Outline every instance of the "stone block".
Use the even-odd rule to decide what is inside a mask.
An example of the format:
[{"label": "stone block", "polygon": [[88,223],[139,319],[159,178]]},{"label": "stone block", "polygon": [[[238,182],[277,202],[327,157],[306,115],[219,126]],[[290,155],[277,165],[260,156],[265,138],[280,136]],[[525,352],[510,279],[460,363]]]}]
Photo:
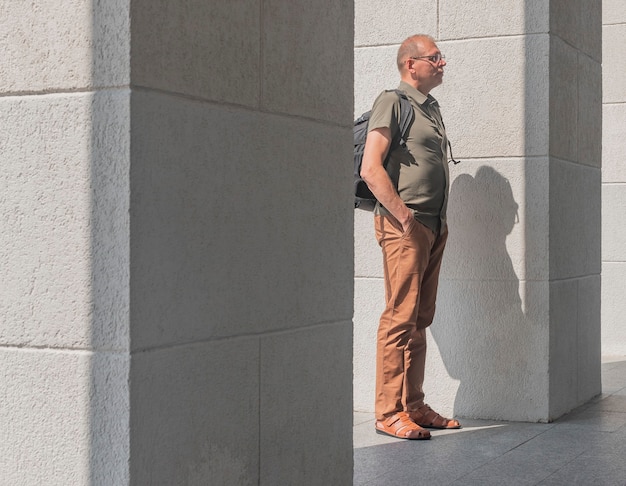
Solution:
[{"label": "stone block", "polygon": [[130,439],[132,484],[206,484],[207,478],[219,478],[221,484],[259,485],[259,343],[257,338],[235,338],[224,340],[173,347],[133,355],[130,375],[131,389]]},{"label": "stone block", "polygon": [[351,321],[322,325],[296,331],[263,336],[261,342],[260,391],[261,395],[260,432],[260,473],[259,484],[350,484],[352,479],[352,404],[350,391],[352,386],[352,357],[351,353],[352,331]]},{"label": "stone block", "polygon": [[602,354],[606,356],[622,356],[626,355],[626,327],[624,324],[624,315],[626,315],[626,299],[624,299],[624,286],[623,284],[626,280],[626,261],[616,262],[604,261],[602,268],[602,309],[601,313],[602,319],[602,327],[601,331],[602,341]]},{"label": "stone block", "polygon": [[460,385],[460,379],[453,377],[448,369],[440,351],[437,340],[433,337],[432,328],[427,330],[427,353],[426,360],[424,390],[426,397],[426,402],[435,410],[439,413],[448,417],[452,417],[456,416],[455,404]]},{"label": "stone block", "polygon": [[548,371],[550,386],[550,420],[555,419],[572,409],[579,404],[578,399],[578,365],[577,354],[582,351],[578,346],[578,279],[569,279],[550,282],[550,332],[549,336],[550,348],[550,358]]},{"label": "stone block", "polygon": [[355,251],[355,277],[383,277],[382,255],[380,247],[376,239],[374,228],[374,220],[373,213],[359,210],[355,211],[354,239]]},{"label": "stone block", "polygon": [[[131,35],[130,3],[126,0],[109,0],[105,1],[93,1],[87,4],[91,6],[91,44],[92,86],[97,88],[126,86],[130,83],[131,69],[130,63]],[[50,2],[53,6],[55,12],[61,11],[57,2]],[[62,55],[67,56],[67,50]],[[86,4],[81,3],[81,7]]]},{"label": "stone block", "polygon": [[602,168],[602,132],[603,128],[602,87],[602,67],[600,63],[588,56],[578,55],[578,93],[577,152],[577,159],[580,163],[598,168]]},{"label": "stone block", "polygon": [[399,44],[408,37],[415,34],[427,34],[433,36],[437,36],[438,2],[434,0],[390,0],[383,4],[366,0],[356,0],[354,5],[355,47],[362,47],[370,45],[378,45]]},{"label": "stone block", "polygon": [[[301,119],[210,107],[204,104],[153,93],[134,93],[132,105],[134,123],[131,178],[131,256],[132,342],[135,349],[160,345],[297,327],[352,318],[353,286],[338,287],[332,283],[351,281],[354,276],[352,166],[338,162],[350,160],[351,130]],[[320,238],[321,227],[329,230],[329,235]],[[244,142],[235,133],[247,134]]]},{"label": "stone block", "polygon": [[[455,157],[462,159],[472,157],[500,157],[546,155],[548,145],[548,35],[538,35],[526,37],[506,37],[457,41],[439,44],[446,55],[447,64],[443,84],[431,92],[440,103],[448,134],[452,141]],[[472,86],[470,97],[461,94],[467,91],[467,86]],[[489,83],[485,83],[485,73],[489,74]],[[508,66],[504,70],[498,66]]]},{"label": "stone block", "polygon": [[602,392],[601,365],[601,276],[598,274],[578,279],[577,314],[577,393],[577,403],[585,403]]},{"label": "stone block", "polygon": [[575,49],[583,52],[597,61],[601,63],[602,55],[601,50],[602,8],[602,0],[551,0],[549,4],[550,32],[557,37]]},{"label": "stone block", "polygon": [[354,53],[354,119],[362,113],[371,109],[375,99],[384,89],[396,89],[400,82],[400,78],[396,63],[398,46],[380,46],[365,48],[355,48]]},{"label": "stone block", "polygon": [[95,484],[110,486],[129,484],[129,391],[128,376],[129,360],[127,356],[110,353],[103,354],[78,351],[63,351],[2,348],[0,352],[0,375],[3,391],[0,412],[0,467],[3,483],[16,485],[41,484],[56,486]]},{"label": "stone block", "polygon": [[0,332],[0,342],[23,346],[36,346],[120,349],[128,349],[128,315],[129,299],[128,276],[128,181],[130,136],[128,103],[129,95],[126,90],[57,95],[0,98],[0,144],[6,157],[0,177],[3,199],[2,213],[3,229],[0,233],[0,256],[4,284],[0,293],[0,311],[4,324]]},{"label": "stone block", "polygon": [[621,104],[603,104],[603,111],[602,150],[602,171],[603,183],[626,183],[626,165],[624,162],[626,151],[626,103]]},{"label": "stone block", "polygon": [[557,37],[552,37],[550,44],[550,98],[549,102],[550,112],[550,139],[549,144],[551,156],[571,161],[578,161],[577,143],[579,110],[578,103],[578,53],[574,48]]},{"label": "stone block", "polygon": [[601,174],[599,169],[566,162],[553,158],[550,162],[550,225],[549,232],[550,276],[551,280],[594,274],[599,274],[601,269],[601,243],[598,237],[601,232]]},{"label": "stone block", "polygon": [[450,232],[442,267],[442,276],[451,279],[547,279],[548,197],[547,193],[548,169],[546,159],[528,159],[509,159],[469,160],[451,169],[452,181],[448,206],[449,214],[448,221]]},{"label": "stone block", "polygon": [[[550,191],[549,166],[549,158],[545,157],[526,159],[525,166],[525,195],[519,205],[523,207],[520,218],[524,225],[524,243],[525,252],[523,258],[525,273],[519,273],[520,278],[528,280],[547,280],[549,276],[549,260],[550,221],[549,216],[551,212],[549,200]],[[516,255],[511,253],[512,258]]]},{"label": "stone block", "polygon": [[[313,2],[298,0],[287,2],[280,0],[265,0],[262,4],[262,11],[261,54],[262,92],[261,108],[267,111],[284,113],[336,123],[345,126],[351,124],[345,115],[351,111],[354,80],[352,70],[345,67],[353,65],[354,30],[346,25],[353,26],[353,3],[328,0]],[[248,37],[249,33],[242,29],[241,34]],[[251,37],[252,41],[256,42],[256,37]]]},{"label": "stone block", "polygon": [[555,419],[589,400],[601,392],[600,366],[601,362],[600,337],[600,274],[581,278],[550,282],[550,418]]},{"label": "stone block", "polygon": [[626,23],[626,4],[621,0],[602,0],[602,20],[603,24],[609,24]]},{"label": "stone block", "polygon": [[8,93],[65,90],[95,87],[127,85],[129,81],[129,47],[130,43],[128,6],[129,2],[122,0],[92,3],[79,0],[43,0],[34,5],[26,2],[4,2],[0,8],[0,37],[11,41],[3,43],[3,60],[0,69],[0,92]]},{"label": "stone block", "polygon": [[384,286],[383,280],[379,278],[356,278],[355,283],[355,300],[353,345],[354,349],[353,367],[354,373],[353,387],[354,395],[354,409],[360,411],[374,411],[376,356],[376,344],[379,319],[385,305]]},{"label": "stone block", "polygon": [[550,32],[572,46],[577,46],[577,41],[576,35],[579,25],[579,21],[578,17],[580,0],[550,0],[549,6]]},{"label": "stone block", "polygon": [[508,0],[500,1],[497,5],[489,0],[481,0],[463,3],[461,8],[458,1],[444,0],[440,2],[439,24],[441,39],[466,39],[476,37],[492,37],[541,33],[546,33],[549,29],[548,21],[549,17],[548,11],[549,3],[541,0]]},{"label": "stone block", "polygon": [[[89,386],[82,391],[89,394],[90,417],[89,426],[91,484],[98,484],[114,486],[125,484],[130,474],[129,468],[130,446],[130,397],[129,388],[130,357],[127,352],[117,353],[105,352],[89,353],[91,376]],[[74,402],[70,402],[66,404],[70,408],[74,406]],[[63,374],[71,374],[65,368]],[[62,382],[58,389],[63,390]]]},{"label": "stone block", "polygon": [[626,43],[626,24],[606,25],[603,28],[603,76],[603,103],[624,103],[626,100],[626,83],[624,83],[624,74],[626,71],[626,56],[623,55],[623,50],[622,46]]},{"label": "stone block", "polygon": [[[132,82],[134,86],[157,89],[215,101],[258,107],[260,102],[259,90],[262,74],[262,54],[259,41],[261,34],[260,1],[256,0],[241,2],[206,2],[195,0],[185,2],[164,0],[138,0],[131,2],[132,34],[131,58]],[[292,65],[284,58],[285,65]]]},{"label": "stone block", "polygon": [[602,62],[602,18],[603,0],[578,0],[579,9],[577,13],[579,23],[579,27],[575,33],[580,50],[600,65]]},{"label": "stone block", "polygon": [[626,185],[622,184],[604,184],[602,190],[602,260],[605,262],[626,262]]},{"label": "stone block", "polygon": [[[509,280],[444,279],[440,282],[436,316],[430,331],[445,371],[438,366],[433,374],[427,369],[424,387],[427,402],[453,408],[455,414],[467,417],[529,421],[545,421],[548,417],[548,386],[546,368],[548,357],[548,282],[522,281],[513,278]],[[441,387],[439,380],[444,377]]]}]

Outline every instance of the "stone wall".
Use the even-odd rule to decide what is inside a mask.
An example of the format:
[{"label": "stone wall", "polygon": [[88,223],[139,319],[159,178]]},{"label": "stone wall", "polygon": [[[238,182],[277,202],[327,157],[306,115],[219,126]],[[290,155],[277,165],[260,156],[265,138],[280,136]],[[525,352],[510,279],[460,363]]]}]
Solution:
[{"label": "stone wall", "polygon": [[6,57],[0,65],[0,145],[2,153],[0,259],[2,270],[0,349],[2,404],[0,411],[0,482],[13,485],[348,484],[352,479],[352,398],[353,216],[349,159],[353,99],[353,12],[351,4],[276,0],[237,2],[48,0],[39,2],[4,2],[0,9],[0,37]]},{"label": "stone wall", "polygon": [[602,149],[603,166],[602,183],[603,196],[602,205],[603,227],[602,240],[602,354],[622,356],[626,354],[626,326],[624,319],[626,312],[626,302],[623,289],[626,285],[626,167],[624,163],[624,154],[626,154],[626,84],[623,77],[626,72],[626,55],[622,47],[626,39],[626,3],[619,0],[603,0],[603,126]]},{"label": "stone wall", "polygon": [[[397,86],[398,75],[394,60],[399,42],[412,33],[426,33],[435,37],[448,62],[443,85],[431,93],[439,100],[455,155],[463,163],[451,167],[450,236],[444,259],[436,319],[429,333],[430,343],[425,387],[427,403],[445,413],[484,418],[538,421],[550,421],[600,392],[600,149],[601,127],[600,2],[583,2],[507,0],[494,9],[491,1],[466,2],[450,0],[392,3],[402,20],[395,29],[385,28],[386,16],[376,15],[375,2],[357,1],[355,36],[355,114],[367,109],[379,90]],[[358,212],[355,221],[356,244],[355,283],[355,409],[372,410],[375,331],[383,300],[381,256],[373,237],[371,215]]]},{"label": "stone wall", "polygon": [[2,396],[0,410],[0,483],[13,485],[128,484],[130,335],[129,328],[129,172],[130,166],[129,13],[126,1],[103,2],[98,9],[81,0],[51,0],[36,2],[3,2],[0,8],[0,36],[3,54],[0,69],[0,152],[3,164],[0,173],[0,294],[0,360]]}]

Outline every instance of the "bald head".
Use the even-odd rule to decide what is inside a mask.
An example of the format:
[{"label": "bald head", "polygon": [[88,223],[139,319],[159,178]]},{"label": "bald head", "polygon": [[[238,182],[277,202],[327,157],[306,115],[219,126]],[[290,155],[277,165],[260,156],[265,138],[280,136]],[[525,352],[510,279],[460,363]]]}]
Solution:
[{"label": "bald head", "polygon": [[446,65],[445,57],[441,53],[433,38],[429,35],[419,34],[410,37],[403,41],[398,50],[397,59],[398,68],[400,72],[401,81],[408,83],[419,91],[426,95],[434,88],[440,85],[443,81],[444,69]]},{"label": "bald head", "polygon": [[417,34],[405,39],[399,47],[397,55],[397,63],[398,69],[402,75],[406,69],[406,59],[423,55],[425,49],[424,48],[425,44],[434,44],[435,40],[431,36],[423,34]]}]

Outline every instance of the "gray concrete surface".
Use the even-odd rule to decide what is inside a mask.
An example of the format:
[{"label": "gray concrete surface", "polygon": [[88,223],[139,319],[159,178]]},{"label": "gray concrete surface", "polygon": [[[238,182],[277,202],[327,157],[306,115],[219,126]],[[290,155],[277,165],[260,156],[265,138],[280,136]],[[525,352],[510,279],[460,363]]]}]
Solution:
[{"label": "gray concrete surface", "polygon": [[593,400],[552,423],[527,423],[462,419],[463,429],[455,431],[433,431],[431,441],[406,441],[375,434],[373,415],[368,413],[354,413],[354,486],[394,485],[465,486],[488,486],[525,485],[558,486],[563,485],[626,486],[626,356],[618,357],[604,357],[602,367],[602,394]]}]

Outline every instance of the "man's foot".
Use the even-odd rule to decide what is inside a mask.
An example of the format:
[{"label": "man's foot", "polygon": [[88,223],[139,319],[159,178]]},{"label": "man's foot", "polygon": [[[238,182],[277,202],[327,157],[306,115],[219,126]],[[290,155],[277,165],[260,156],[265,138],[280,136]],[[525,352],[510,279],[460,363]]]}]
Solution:
[{"label": "man's foot", "polygon": [[428,405],[424,404],[415,411],[408,412],[409,418],[418,425],[422,427],[438,429],[460,429],[461,427],[460,423],[454,419],[449,419],[442,416],[431,409]]},{"label": "man's foot", "polygon": [[411,420],[406,412],[399,412],[381,421],[376,421],[375,427],[377,433],[384,434],[403,439],[422,440],[430,439],[431,436],[429,432],[418,425]]}]

